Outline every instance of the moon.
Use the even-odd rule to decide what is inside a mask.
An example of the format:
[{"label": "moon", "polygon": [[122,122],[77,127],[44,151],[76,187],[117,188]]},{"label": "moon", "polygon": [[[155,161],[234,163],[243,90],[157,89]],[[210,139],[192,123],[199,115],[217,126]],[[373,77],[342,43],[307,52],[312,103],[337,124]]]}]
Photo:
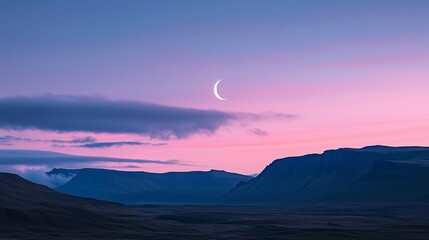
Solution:
[{"label": "moon", "polygon": [[214,86],[213,90],[214,94],[216,97],[217,98],[220,100],[228,100],[226,99],[221,97],[218,92],[218,87],[219,83],[224,79],[221,79],[217,81]]}]

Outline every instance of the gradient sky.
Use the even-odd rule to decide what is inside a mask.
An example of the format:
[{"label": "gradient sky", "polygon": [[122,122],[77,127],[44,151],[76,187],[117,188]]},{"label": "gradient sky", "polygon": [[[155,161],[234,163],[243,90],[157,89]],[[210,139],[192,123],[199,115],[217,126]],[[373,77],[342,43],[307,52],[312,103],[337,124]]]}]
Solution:
[{"label": "gradient sky", "polygon": [[[178,160],[187,164],[137,164],[141,170],[156,172],[219,169],[247,174],[258,173],[275,158],[318,152],[328,149],[344,147],[362,147],[368,145],[428,145],[429,127],[429,1],[358,0],[354,1],[248,1],[232,0],[224,1],[191,0],[171,1],[116,1],[100,0],[46,1],[0,0],[0,100],[17,96],[35,97],[46,94],[72,96],[97,96],[104,99],[135,101],[179,107],[233,113],[255,114],[263,117],[258,120],[245,120],[223,125],[211,134],[199,133],[183,138],[158,139],[143,135],[126,133],[64,132],[47,131],[39,129],[23,130],[0,129],[0,137],[13,136],[15,140],[0,142],[0,149],[22,149],[45,150],[80,155],[159,160]],[[95,138],[97,142],[126,142],[151,143],[142,145],[121,144],[102,148],[87,148],[69,144],[52,144],[53,139],[66,141],[86,137]],[[212,88],[217,79],[224,79],[220,86],[220,93],[228,101],[220,101],[213,96]],[[92,166],[125,169],[127,164],[100,163]],[[290,114],[296,117],[265,117],[270,115]],[[83,167],[79,165],[58,165],[62,167]]]}]

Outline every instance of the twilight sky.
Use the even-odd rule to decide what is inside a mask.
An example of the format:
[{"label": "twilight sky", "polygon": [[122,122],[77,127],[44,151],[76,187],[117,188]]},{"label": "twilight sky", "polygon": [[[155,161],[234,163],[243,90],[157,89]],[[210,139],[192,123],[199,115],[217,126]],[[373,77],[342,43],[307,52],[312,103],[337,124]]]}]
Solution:
[{"label": "twilight sky", "polygon": [[[84,156],[102,156],[125,159],[120,161],[63,161],[33,164],[24,161],[19,167],[102,167],[160,172],[171,171],[220,169],[247,174],[259,172],[275,158],[317,152],[332,148],[374,145],[428,145],[429,123],[429,0],[404,1],[384,0],[328,1],[244,0],[120,1],[98,0],[48,1],[0,0],[0,149],[44,150]],[[217,79],[223,79],[219,91],[228,101],[220,101],[213,96],[212,88]]]}]

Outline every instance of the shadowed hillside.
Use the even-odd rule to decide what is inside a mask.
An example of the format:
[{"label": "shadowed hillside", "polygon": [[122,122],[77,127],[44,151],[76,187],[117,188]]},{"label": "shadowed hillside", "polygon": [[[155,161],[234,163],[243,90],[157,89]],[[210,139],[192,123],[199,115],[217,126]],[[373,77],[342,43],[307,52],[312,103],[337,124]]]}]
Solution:
[{"label": "shadowed hillside", "polygon": [[[24,236],[30,237],[33,239],[40,234],[44,236],[39,238],[62,236],[66,237],[69,233],[78,238],[89,236],[94,237],[111,237],[115,238],[127,236],[137,236],[150,238],[155,232],[158,237],[162,237],[163,233],[170,231],[176,231],[176,235],[179,228],[164,222],[161,224],[158,220],[146,218],[133,209],[124,206],[116,203],[106,202],[93,199],[75,197],[56,192],[48,187],[30,182],[14,174],[0,173],[0,237],[18,238]],[[181,228],[184,233],[185,229]]]},{"label": "shadowed hillside", "polygon": [[360,149],[342,149],[326,151],[322,154],[312,154],[299,157],[290,157],[274,161],[256,178],[246,183],[241,184],[220,198],[219,201],[224,203],[245,204],[291,204],[350,203],[429,203],[429,153],[429,148],[421,147],[396,147],[373,146]]}]

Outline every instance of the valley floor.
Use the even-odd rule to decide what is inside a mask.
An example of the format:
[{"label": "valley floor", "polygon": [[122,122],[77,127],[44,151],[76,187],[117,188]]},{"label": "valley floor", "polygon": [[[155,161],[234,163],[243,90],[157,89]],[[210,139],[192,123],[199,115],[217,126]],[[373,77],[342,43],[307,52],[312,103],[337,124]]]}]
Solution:
[{"label": "valley floor", "polygon": [[[64,232],[59,230],[51,231],[48,226],[43,229],[35,229],[30,232],[0,232],[0,238],[21,239],[97,239],[187,239],[318,239],[378,239],[409,239],[429,239],[429,206],[425,205],[379,206],[175,206],[145,205],[134,207],[136,214],[116,219],[120,223],[125,224],[114,229],[87,229],[83,225],[81,231]],[[149,221],[154,227],[162,224],[163,228],[157,228],[145,227]]]}]

